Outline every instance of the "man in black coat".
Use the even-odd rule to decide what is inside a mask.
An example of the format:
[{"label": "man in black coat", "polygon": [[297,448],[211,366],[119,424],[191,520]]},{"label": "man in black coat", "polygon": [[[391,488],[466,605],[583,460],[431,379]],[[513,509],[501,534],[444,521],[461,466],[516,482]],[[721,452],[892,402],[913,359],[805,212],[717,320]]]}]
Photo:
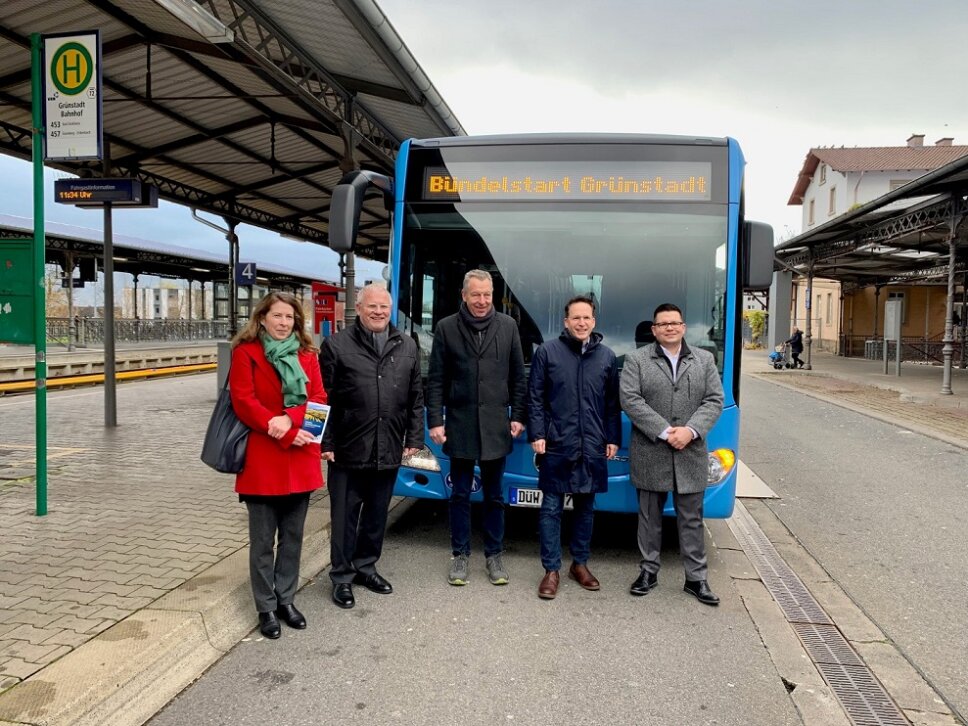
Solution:
[{"label": "man in black coat", "polygon": [[568,573],[583,589],[597,591],[601,585],[587,567],[593,526],[595,493],[607,491],[608,481],[607,460],[615,457],[621,442],[621,416],[616,355],[611,349],[601,344],[602,335],[595,332],[594,302],[586,297],[575,297],[565,305],[564,331],[558,339],[546,342],[537,351],[532,361],[529,386],[529,412],[528,433],[534,453],[540,458],[539,481],[543,496],[539,516],[540,554],[545,573],[539,585],[538,597],[552,600],[557,594],[561,561],[561,519],[566,495],[571,494],[575,513],[570,548],[573,560]]},{"label": "man in black coat", "polygon": [[523,354],[517,325],[511,317],[495,311],[493,304],[493,282],[489,272],[473,269],[465,275],[462,291],[462,303],[458,313],[444,318],[437,324],[430,359],[427,387],[427,418],[431,438],[450,458],[450,521],[453,558],[448,578],[451,585],[465,585],[468,580],[468,558],[470,554],[470,496],[474,480],[474,463],[479,462],[484,500],[484,551],[489,581],[496,585],[507,584],[509,577],[502,561],[504,526],[503,476],[506,456],[511,452],[514,438],[523,431],[526,418],[526,384]]},{"label": "man in black coat", "polygon": [[328,482],[331,508],[331,576],[334,602],[343,609],[355,606],[352,584],[357,584],[379,594],[391,594],[393,586],[375,570],[381,554],[390,500],[402,458],[416,453],[423,445],[423,404],[418,353],[415,342],[390,324],[391,299],[386,289],[377,285],[364,286],[356,303],[357,322],[323,342],[320,356],[322,373],[331,409],[322,442],[322,460],[330,462]]}]

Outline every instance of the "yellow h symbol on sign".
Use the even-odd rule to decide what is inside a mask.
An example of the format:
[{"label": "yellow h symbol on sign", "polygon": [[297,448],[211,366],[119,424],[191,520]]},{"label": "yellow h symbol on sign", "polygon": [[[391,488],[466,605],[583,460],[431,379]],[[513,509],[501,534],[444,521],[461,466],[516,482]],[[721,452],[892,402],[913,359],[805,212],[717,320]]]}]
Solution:
[{"label": "yellow h symbol on sign", "polygon": [[[82,71],[84,60],[81,54],[72,50],[61,55],[61,66],[59,75],[65,86],[76,87],[83,76]],[[73,74],[74,77],[72,81],[69,74]]]},{"label": "yellow h symbol on sign", "polygon": [[59,48],[54,54],[50,64],[50,72],[55,87],[62,93],[66,95],[76,95],[82,92],[88,85],[92,78],[93,73],[94,61],[90,51],[82,44],[75,42],[68,42]]}]

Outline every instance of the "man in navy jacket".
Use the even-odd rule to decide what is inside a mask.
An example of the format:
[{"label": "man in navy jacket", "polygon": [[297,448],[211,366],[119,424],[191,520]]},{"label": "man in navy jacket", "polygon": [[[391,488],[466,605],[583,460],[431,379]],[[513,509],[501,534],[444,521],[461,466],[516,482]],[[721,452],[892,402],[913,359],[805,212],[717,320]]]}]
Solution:
[{"label": "man in navy jacket", "polygon": [[602,335],[595,332],[595,303],[587,297],[575,297],[565,305],[564,331],[557,340],[548,341],[537,350],[532,362],[529,385],[529,439],[539,462],[539,485],[543,494],[539,520],[541,558],[545,574],[539,585],[538,596],[543,599],[553,599],[557,594],[561,561],[561,518],[566,494],[572,496],[575,518],[570,547],[573,560],[568,574],[587,590],[599,590],[600,584],[587,568],[593,525],[595,494],[607,490],[607,459],[614,458],[621,442],[621,415],[616,356],[612,350],[601,344]]}]

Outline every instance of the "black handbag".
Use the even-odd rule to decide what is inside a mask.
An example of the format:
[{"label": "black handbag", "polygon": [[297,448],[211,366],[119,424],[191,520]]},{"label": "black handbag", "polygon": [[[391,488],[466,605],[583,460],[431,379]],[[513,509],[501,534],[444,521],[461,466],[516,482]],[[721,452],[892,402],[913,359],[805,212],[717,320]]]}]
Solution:
[{"label": "black handbag", "polygon": [[233,409],[226,376],[225,382],[221,388],[207,429],[200,458],[204,463],[218,472],[227,473],[240,473],[244,467],[249,429],[237,416]]}]

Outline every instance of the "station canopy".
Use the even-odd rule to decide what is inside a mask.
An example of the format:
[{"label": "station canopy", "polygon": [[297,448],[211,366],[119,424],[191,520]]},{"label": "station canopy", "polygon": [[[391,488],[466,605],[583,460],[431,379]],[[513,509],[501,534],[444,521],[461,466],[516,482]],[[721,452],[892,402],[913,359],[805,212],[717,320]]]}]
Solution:
[{"label": "station canopy", "polygon": [[[113,265],[115,271],[136,275],[148,275],[172,279],[185,279],[195,282],[225,281],[231,272],[226,257],[205,250],[115,233],[113,237]],[[104,241],[101,232],[83,227],[48,221],[45,225],[47,263],[65,266],[64,253],[72,253],[76,261],[81,258],[102,258]],[[297,287],[317,282],[326,282],[310,270],[289,268],[277,259],[271,260],[248,254],[245,261],[255,263],[260,281],[274,288]],[[23,239],[32,235],[32,220],[0,213],[0,239]]]},{"label": "station canopy", "polygon": [[[848,290],[874,285],[931,283],[947,282],[951,264],[957,275],[966,272],[968,247],[968,156],[962,156],[828,222],[778,245],[774,253],[781,266],[801,274],[838,280]],[[955,243],[955,258],[951,258],[951,238]]]},{"label": "station canopy", "polygon": [[[110,159],[107,171],[101,161],[48,164],[80,176],[131,177],[157,186],[160,198],[304,240],[326,244],[331,193],[345,171],[355,166],[391,174],[396,154],[403,139],[462,135],[465,131],[373,0],[4,0],[0,5],[0,152],[26,159],[31,158],[31,92],[30,35],[100,30],[102,49],[104,144]],[[388,215],[378,197],[367,200],[360,225],[361,254],[385,260],[388,246]]]}]

